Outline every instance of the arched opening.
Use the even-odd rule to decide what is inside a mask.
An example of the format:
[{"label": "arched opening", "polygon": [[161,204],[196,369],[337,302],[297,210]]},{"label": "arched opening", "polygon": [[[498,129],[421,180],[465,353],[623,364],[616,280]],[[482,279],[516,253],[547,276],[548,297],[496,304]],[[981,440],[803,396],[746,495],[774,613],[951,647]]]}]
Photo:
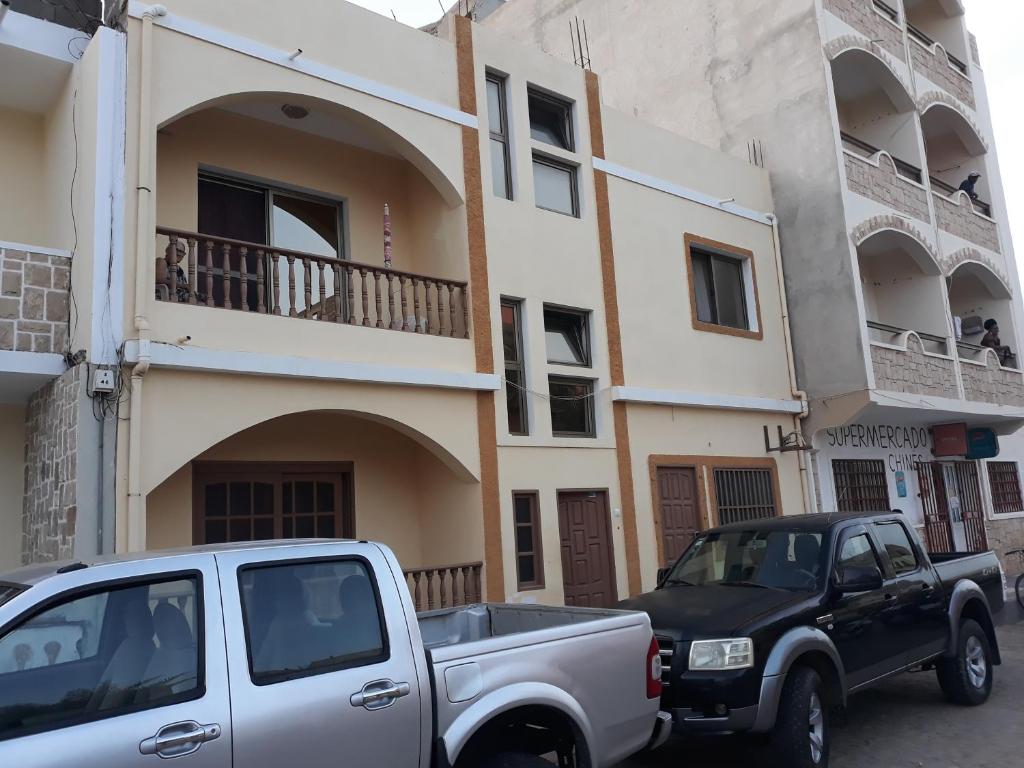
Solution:
[{"label": "arched opening", "polygon": [[908,30],[912,38],[929,48],[937,42],[942,45],[951,58],[953,64],[959,68],[966,74],[966,64],[968,54],[963,25],[963,16],[964,10],[960,0],[903,0],[908,24]]},{"label": "arched opening", "polygon": [[947,354],[948,323],[943,300],[941,270],[926,246],[908,234],[894,230],[882,230],[868,237],[858,245],[857,252],[867,321],[871,340],[889,344],[902,337],[909,331],[914,331],[920,338],[925,351],[937,354]]},{"label": "arched opening", "polygon": [[[417,330],[458,337],[469,335],[464,319],[469,265],[462,196],[449,179],[409,140],[370,117],[339,104],[299,94],[246,93],[199,105],[161,126],[157,136],[156,245],[157,297],[164,300],[401,330]],[[436,317],[412,307],[433,302]]]},{"label": "arched opening", "polygon": [[[1017,353],[1012,293],[1000,277],[982,263],[969,261],[962,264],[950,275],[948,291],[951,315],[958,319],[961,330],[958,346],[963,359],[978,361],[984,359],[985,349],[980,345],[985,333],[984,325],[987,320],[995,320],[999,327],[1002,344],[1013,348]],[[1019,368],[1019,360],[1007,362],[1007,367]]]},{"label": "arched opening", "polygon": [[978,197],[974,204],[976,210],[991,217],[989,180],[985,176],[985,157],[987,150],[984,142],[969,121],[957,110],[945,104],[935,103],[922,114],[921,121],[931,181],[936,191],[949,196],[954,196],[962,182],[968,179],[972,173],[982,174],[976,183],[975,190]]},{"label": "arched opening", "polygon": [[840,128],[844,147],[855,154],[865,157],[873,157],[884,150],[891,156],[900,175],[921,183],[921,159],[915,124],[915,104],[905,86],[888,65],[875,55],[863,49],[853,48],[838,55],[832,62],[831,67]]},{"label": "arched opening", "polygon": [[369,539],[392,547],[403,567],[422,575],[430,571],[435,598],[440,599],[439,571],[449,587],[452,579],[479,578],[480,570],[452,575],[446,568],[480,563],[484,558],[480,484],[466,471],[457,472],[429,445],[378,419],[342,412],[308,411],[270,419],[231,436],[191,459],[147,495],[147,548],[155,549],[203,543],[313,537]]}]

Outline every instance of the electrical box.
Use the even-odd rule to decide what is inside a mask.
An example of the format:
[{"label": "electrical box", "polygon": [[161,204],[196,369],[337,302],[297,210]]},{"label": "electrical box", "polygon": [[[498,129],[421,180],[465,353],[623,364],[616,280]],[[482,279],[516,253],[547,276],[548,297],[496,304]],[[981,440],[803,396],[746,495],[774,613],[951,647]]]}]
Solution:
[{"label": "electrical box", "polygon": [[112,369],[96,368],[92,373],[90,388],[93,393],[112,393],[115,388],[115,373]]}]

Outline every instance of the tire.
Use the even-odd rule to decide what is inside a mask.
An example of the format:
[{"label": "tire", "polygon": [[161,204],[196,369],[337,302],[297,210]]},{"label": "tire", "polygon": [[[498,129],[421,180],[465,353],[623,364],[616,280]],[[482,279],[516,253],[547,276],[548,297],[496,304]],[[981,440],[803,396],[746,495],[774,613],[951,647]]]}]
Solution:
[{"label": "tire", "polygon": [[941,659],[936,666],[939,684],[947,698],[952,702],[966,706],[977,706],[986,702],[991,693],[993,682],[993,669],[989,640],[981,626],[973,620],[967,618],[961,622],[955,657]]},{"label": "tire", "polygon": [[552,768],[552,763],[540,757],[526,753],[501,753],[485,759],[478,764],[478,768]]},{"label": "tire", "polygon": [[809,667],[797,666],[790,670],[786,677],[779,705],[776,723],[771,735],[771,744],[775,759],[773,764],[790,768],[827,768],[829,760],[830,740],[829,714],[825,687],[818,673]]},{"label": "tire", "polygon": [[1017,602],[1022,610],[1024,610],[1024,572],[1016,579],[1015,589]]}]

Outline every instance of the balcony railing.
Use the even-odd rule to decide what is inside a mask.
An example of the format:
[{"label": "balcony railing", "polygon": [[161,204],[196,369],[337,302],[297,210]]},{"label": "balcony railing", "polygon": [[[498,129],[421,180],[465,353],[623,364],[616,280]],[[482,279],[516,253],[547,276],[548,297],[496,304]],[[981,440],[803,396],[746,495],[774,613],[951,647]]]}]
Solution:
[{"label": "balcony railing", "polygon": [[[871,340],[882,343],[891,344],[898,338],[909,332],[910,330],[874,321],[867,321],[867,325],[869,329]],[[948,355],[948,348],[947,339],[941,336],[922,332],[913,331],[921,340],[925,351],[933,354]]]},{"label": "balcony railing", "polygon": [[[908,31],[910,35],[930,50],[937,42],[912,24],[908,23]],[[968,67],[963,61],[956,57],[947,50],[946,54],[951,64],[963,74],[969,77]]]},{"label": "balcony railing", "polygon": [[883,0],[873,0],[873,4],[876,9],[889,18],[892,22],[897,23],[899,22],[899,14],[898,10],[894,8]]},{"label": "balcony railing", "polygon": [[241,311],[468,339],[469,307],[466,283],[260,244],[160,227],[156,233],[168,243],[157,258],[156,295],[158,300]]},{"label": "balcony railing", "polygon": [[[871,157],[883,150],[846,132],[841,132],[841,137],[844,148],[863,157]],[[920,184],[922,183],[923,173],[921,169],[900,159],[893,157],[893,161],[896,167],[897,173],[901,176]]]},{"label": "balcony railing", "polygon": [[[931,185],[947,196],[952,197],[959,190],[955,187],[933,176],[930,176]],[[990,218],[992,217],[992,208],[990,204],[980,200],[971,200],[975,211]]]},{"label": "balcony railing", "polygon": [[402,571],[417,611],[424,611],[468,605],[481,601],[481,584],[482,562],[414,569]]}]

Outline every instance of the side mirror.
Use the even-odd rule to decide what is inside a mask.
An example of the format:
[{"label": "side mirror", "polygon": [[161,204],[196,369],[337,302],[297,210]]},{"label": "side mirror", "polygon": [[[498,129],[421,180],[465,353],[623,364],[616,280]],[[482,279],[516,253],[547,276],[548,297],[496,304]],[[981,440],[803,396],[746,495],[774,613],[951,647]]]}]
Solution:
[{"label": "side mirror", "polygon": [[877,566],[864,567],[850,566],[837,568],[833,581],[834,586],[840,594],[867,592],[881,589],[883,585],[882,575]]},{"label": "side mirror", "polygon": [[657,584],[660,586],[662,582],[666,579],[669,574],[671,570],[671,567],[666,567],[658,569],[657,574]]}]

